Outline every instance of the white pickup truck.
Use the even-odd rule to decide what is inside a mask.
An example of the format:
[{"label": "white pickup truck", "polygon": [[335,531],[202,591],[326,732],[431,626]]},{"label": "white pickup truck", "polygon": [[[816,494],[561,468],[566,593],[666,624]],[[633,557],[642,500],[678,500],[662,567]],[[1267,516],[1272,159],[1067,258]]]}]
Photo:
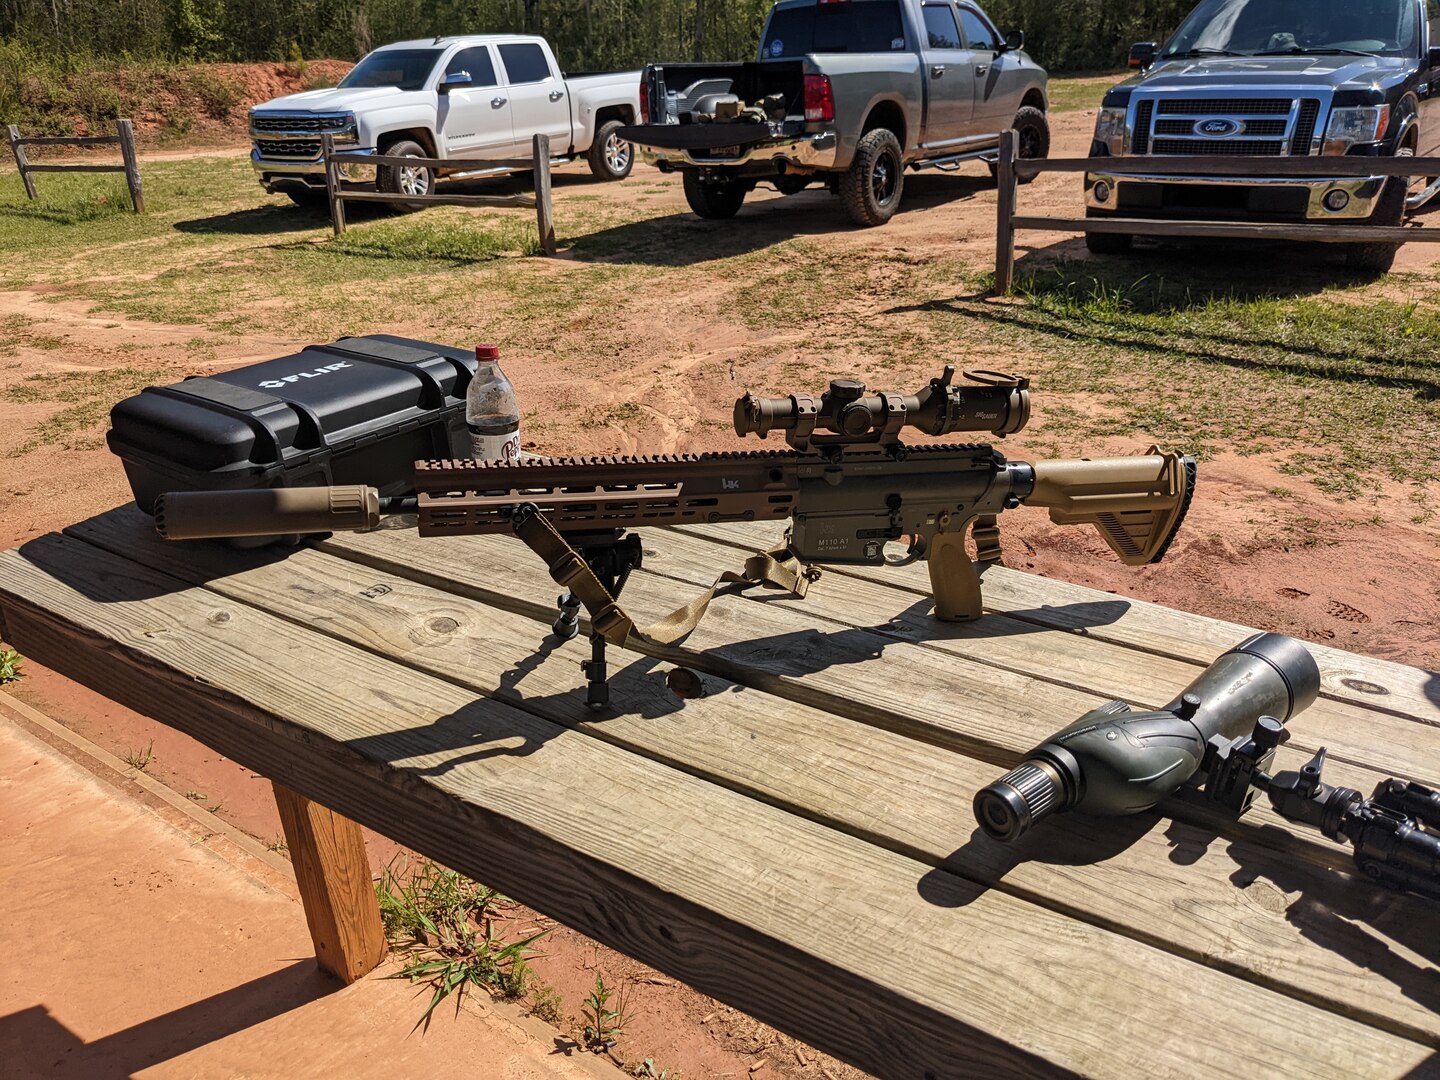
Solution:
[{"label": "white pickup truck", "polygon": [[[533,135],[548,134],[554,159],[563,161],[585,156],[594,175],[603,180],[624,179],[633,164],[633,149],[615,133],[638,118],[640,72],[562,74],[544,38],[516,35],[476,35],[405,41],[385,46],[366,55],[335,88],[308,91],[275,99],[251,109],[252,163],[267,192],[282,192],[304,206],[323,201],[325,188],[320,135],[329,133],[343,150],[422,158],[499,160],[531,158]],[[431,193],[439,176],[463,177],[515,171],[503,166],[436,170],[425,167],[378,167],[348,162],[343,171],[346,183],[373,185],[386,192],[414,195]]]}]

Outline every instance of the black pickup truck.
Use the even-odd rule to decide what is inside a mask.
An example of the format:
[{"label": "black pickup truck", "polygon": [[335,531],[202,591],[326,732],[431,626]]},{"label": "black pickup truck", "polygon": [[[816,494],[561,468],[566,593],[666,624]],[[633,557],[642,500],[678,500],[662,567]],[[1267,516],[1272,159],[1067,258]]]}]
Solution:
[{"label": "black pickup truck", "polygon": [[[1084,182],[1088,216],[1104,217],[1300,222],[1394,226],[1440,191],[1440,178],[1328,177],[1322,178],[1179,176],[1165,173],[1164,156],[1206,154],[1266,157],[1313,155],[1382,156],[1434,156],[1440,140],[1440,46],[1430,12],[1434,0],[1202,0],[1165,44],[1140,43],[1131,50],[1131,65],[1143,70],[1105,93],[1090,154],[1095,158],[1144,155],[1155,159],[1154,175],[1124,176],[1107,173],[1099,160]],[[1384,273],[1393,263],[1396,244],[1359,242],[1345,246],[1347,264],[1356,269]],[[1088,234],[1090,251],[1115,255],[1130,248],[1129,234]]]}]

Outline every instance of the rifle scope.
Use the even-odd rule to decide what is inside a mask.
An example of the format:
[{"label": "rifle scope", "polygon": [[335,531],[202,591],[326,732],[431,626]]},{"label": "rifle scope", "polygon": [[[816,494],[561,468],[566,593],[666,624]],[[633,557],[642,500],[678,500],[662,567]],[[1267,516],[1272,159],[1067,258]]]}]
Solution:
[{"label": "rifle scope", "polygon": [[1231,740],[1249,732],[1263,714],[1287,720],[1313,703],[1319,692],[1320,671],[1309,651],[1294,638],[1264,633],[1247,639],[1218,658],[1174,700],[1158,711],[1138,712],[1118,700],[1089,712],[1029,753],[1023,763],[977,793],[973,807],[980,827],[996,840],[1013,841],[1048,814],[1075,809],[1101,815],[1125,815],[1149,809],[1175,791],[1201,767],[1208,742],[1215,736]]},{"label": "rifle scope", "polygon": [[965,371],[969,384],[952,385],[955,367],[947,365],[942,376],[934,379],[917,394],[869,393],[861,380],[833,379],[827,392],[817,399],[807,394],[764,398],[749,392],[736,402],[733,424],[738,435],[756,434],[763,438],[773,429],[785,430],[787,441],[798,449],[807,449],[811,433],[818,430],[834,434],[818,436],[816,444],[895,443],[902,429],[909,426],[934,437],[960,431],[987,431],[997,436],[1019,432],[1028,421],[1030,410],[1028,379],[987,371]]}]

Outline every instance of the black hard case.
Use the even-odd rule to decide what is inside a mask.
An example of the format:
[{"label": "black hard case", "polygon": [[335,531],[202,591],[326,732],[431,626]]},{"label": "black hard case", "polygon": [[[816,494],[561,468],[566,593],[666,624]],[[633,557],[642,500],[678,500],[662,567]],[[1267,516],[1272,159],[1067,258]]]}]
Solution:
[{"label": "black hard case", "polygon": [[466,389],[477,368],[473,352],[389,335],[371,335],[308,347],[298,353],[219,374],[146,389],[113,407],[107,445],[122,461],[137,503],[148,514],[161,492],[361,483],[379,488],[383,496],[412,491],[415,460],[472,456],[464,414]]}]

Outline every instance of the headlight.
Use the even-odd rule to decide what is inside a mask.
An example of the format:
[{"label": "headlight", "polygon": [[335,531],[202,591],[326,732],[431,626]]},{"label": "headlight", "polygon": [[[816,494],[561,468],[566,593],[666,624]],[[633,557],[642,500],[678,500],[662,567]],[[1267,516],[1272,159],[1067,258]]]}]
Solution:
[{"label": "headlight", "polygon": [[340,118],[341,128],[334,135],[334,141],[338,144],[353,144],[358,143],[358,130],[354,113],[347,113]]},{"label": "headlight", "polygon": [[1388,126],[1389,105],[1337,108],[1332,110],[1327,128],[1323,153],[1343,156],[1352,145],[1380,142]]},{"label": "headlight", "polygon": [[1096,141],[1103,143],[1108,147],[1111,156],[1122,156],[1125,151],[1125,141],[1128,109],[1124,107],[1102,107],[1098,113],[1094,137]]}]

